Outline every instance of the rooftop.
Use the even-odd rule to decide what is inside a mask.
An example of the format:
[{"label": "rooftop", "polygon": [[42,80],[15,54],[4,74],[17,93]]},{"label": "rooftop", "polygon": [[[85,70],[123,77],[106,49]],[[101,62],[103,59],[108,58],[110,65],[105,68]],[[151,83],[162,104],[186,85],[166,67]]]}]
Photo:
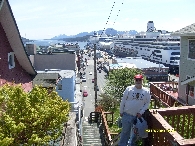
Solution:
[{"label": "rooftop", "polygon": [[38,85],[42,85],[44,87],[55,87],[58,79],[61,78],[70,78],[74,76],[75,74],[76,73],[72,70],[68,70],[52,69],[47,69],[44,71],[37,71],[37,74],[33,81],[33,86]]},{"label": "rooftop", "polygon": [[180,36],[195,36],[195,23],[192,24],[187,26],[183,28],[172,33],[171,35],[175,36],[179,35]]},{"label": "rooftop", "polygon": [[158,67],[160,66],[162,68],[163,67],[164,68],[166,67],[162,64],[157,64],[143,59],[139,57],[140,58],[134,58],[128,57],[130,58],[118,58],[114,59],[116,60],[118,64],[125,63],[133,64],[137,67],[136,68],[142,69],[143,68]]}]

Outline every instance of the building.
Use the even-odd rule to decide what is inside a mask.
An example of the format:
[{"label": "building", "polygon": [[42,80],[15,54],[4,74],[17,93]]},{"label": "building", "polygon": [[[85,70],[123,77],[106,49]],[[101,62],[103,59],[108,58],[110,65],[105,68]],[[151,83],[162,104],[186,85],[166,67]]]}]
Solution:
[{"label": "building", "polygon": [[46,51],[48,52],[44,52],[44,51],[40,53],[41,52],[37,53],[36,50],[36,45],[34,44],[26,44],[26,49],[28,53],[30,59],[32,63],[32,64],[37,71],[43,71],[46,69],[54,69],[69,70],[73,70],[77,73],[80,68],[79,63],[80,65],[80,56],[75,54],[75,51],[73,50],[66,51],[57,49],[56,48],[55,52],[49,52],[49,50]]},{"label": "building", "polygon": [[70,102],[75,102],[75,98],[76,82],[76,78],[75,73],[73,70],[69,70],[51,69],[47,69],[44,71],[37,71],[38,74],[37,75],[34,79],[33,82],[33,86],[37,85],[41,85],[46,88],[50,90],[51,89],[55,89],[57,93],[61,96],[63,100],[67,100]]},{"label": "building", "polygon": [[113,69],[118,68],[125,68],[123,67],[132,68],[137,68],[141,70],[142,70],[143,73],[148,81],[168,81],[168,72],[169,68],[164,66],[165,65],[159,64],[158,64],[145,60],[140,57],[129,57],[125,58],[117,58],[113,61],[118,64],[118,66],[114,65],[111,65],[111,66]]},{"label": "building", "polygon": [[195,51],[195,23],[194,23],[179,30],[171,34],[174,36],[175,36],[179,35],[181,38],[180,42],[181,46],[180,51],[180,64],[179,69],[180,67],[179,74],[179,92],[178,96],[185,101],[187,101],[189,105],[195,105],[195,98],[194,94],[195,90]]},{"label": "building", "polygon": [[32,90],[32,80],[36,74],[36,72],[28,56],[22,41],[17,25],[15,20],[9,3],[7,0],[2,0],[4,1],[0,1],[0,53],[0,86],[4,85],[5,83],[12,84],[21,84],[24,90],[24,91],[28,92]]}]

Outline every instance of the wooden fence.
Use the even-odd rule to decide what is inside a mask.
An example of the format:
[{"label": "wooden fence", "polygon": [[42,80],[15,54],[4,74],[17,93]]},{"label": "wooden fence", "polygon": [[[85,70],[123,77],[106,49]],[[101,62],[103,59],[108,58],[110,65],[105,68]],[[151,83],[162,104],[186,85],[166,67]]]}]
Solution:
[{"label": "wooden fence", "polygon": [[148,122],[149,130],[148,128],[149,136],[149,140],[153,146],[173,146],[171,145],[180,146],[194,146],[195,144],[195,106],[184,106],[182,107],[175,107],[165,108],[154,110],[155,109],[150,110],[150,121]]},{"label": "wooden fence", "polygon": [[[172,93],[177,92],[178,88],[178,84],[174,82],[151,82],[150,85],[150,93],[153,100],[154,98],[154,108],[158,107],[158,108],[163,106],[160,105],[163,105],[165,107],[170,107],[177,106],[182,105],[180,106],[186,105],[186,102],[181,99],[178,97],[174,97],[172,94]],[[172,87],[165,90],[164,88],[163,90],[161,86],[161,85],[165,84],[165,83],[167,84],[163,87]]]},{"label": "wooden fence", "polygon": [[[101,106],[97,106],[99,107],[96,107],[95,112],[99,112],[101,115],[101,121],[103,129],[104,134],[105,144],[108,146],[112,144],[112,139],[118,135],[118,133],[112,133],[110,132],[108,124],[111,123],[109,124],[113,124],[113,118],[114,120],[113,116],[113,112],[107,112],[103,111],[102,107]],[[110,114],[111,116],[111,120],[108,121],[108,118],[106,117]]]}]

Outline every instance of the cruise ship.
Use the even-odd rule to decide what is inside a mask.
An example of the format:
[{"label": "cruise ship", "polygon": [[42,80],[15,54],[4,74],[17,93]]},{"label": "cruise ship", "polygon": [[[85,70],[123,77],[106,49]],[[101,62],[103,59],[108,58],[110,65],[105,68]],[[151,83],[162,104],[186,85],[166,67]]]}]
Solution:
[{"label": "cruise ship", "polygon": [[110,50],[112,50],[116,56],[123,57],[131,57],[135,56],[144,58],[153,62],[162,64],[170,68],[169,71],[170,73],[177,74],[179,73],[180,52],[180,37],[172,37],[169,32],[168,32],[164,30],[157,30],[155,29],[153,21],[149,21],[147,25],[147,30],[146,32],[142,32],[134,36],[128,36],[126,33],[125,36],[117,36],[113,37],[113,42],[110,46]]},{"label": "cruise ship", "polygon": [[105,32],[102,32],[104,33],[100,35],[99,36],[97,32],[94,32],[95,37],[93,36],[92,35],[89,39],[89,44],[88,42],[89,47],[91,43],[93,46],[93,43],[97,41],[97,49],[105,50],[109,50],[110,48],[110,46],[113,42],[113,37],[110,37],[105,34]]}]

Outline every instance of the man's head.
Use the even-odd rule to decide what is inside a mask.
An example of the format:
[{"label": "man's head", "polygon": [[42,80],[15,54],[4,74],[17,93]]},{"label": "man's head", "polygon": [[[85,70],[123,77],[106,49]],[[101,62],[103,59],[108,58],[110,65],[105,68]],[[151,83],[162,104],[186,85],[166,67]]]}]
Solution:
[{"label": "man's head", "polygon": [[143,76],[139,74],[138,74],[134,76],[135,82],[136,89],[137,88],[142,88],[143,80]]}]

